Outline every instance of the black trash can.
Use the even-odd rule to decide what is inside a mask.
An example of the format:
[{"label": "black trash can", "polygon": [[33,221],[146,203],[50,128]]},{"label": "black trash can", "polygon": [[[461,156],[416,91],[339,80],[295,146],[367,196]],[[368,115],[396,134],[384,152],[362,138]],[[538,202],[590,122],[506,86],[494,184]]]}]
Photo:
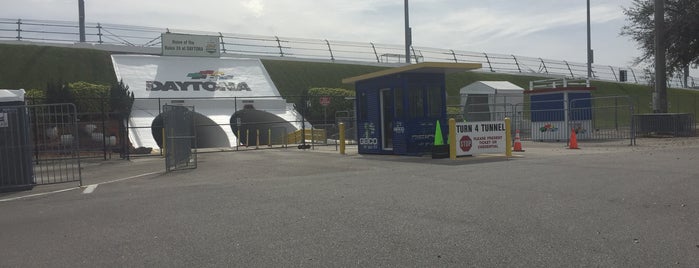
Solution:
[{"label": "black trash can", "polygon": [[24,90],[0,90],[0,192],[7,191],[30,190],[34,185],[34,180],[32,156],[32,145],[30,141],[29,117],[27,108],[24,101]]}]

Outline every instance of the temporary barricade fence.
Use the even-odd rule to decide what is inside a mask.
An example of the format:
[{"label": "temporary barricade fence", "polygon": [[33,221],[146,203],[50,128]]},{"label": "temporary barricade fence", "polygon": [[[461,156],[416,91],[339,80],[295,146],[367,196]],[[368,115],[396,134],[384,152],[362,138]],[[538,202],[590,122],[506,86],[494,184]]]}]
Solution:
[{"label": "temporary barricade fence", "polygon": [[76,108],[74,104],[47,104],[43,105],[8,106],[0,107],[0,112],[6,123],[0,123],[0,131],[2,146],[0,146],[0,190],[20,187],[25,188],[40,185],[73,182],[77,182],[82,186],[80,144],[83,138],[80,134],[78,127]]},{"label": "temporary barricade fence", "polygon": [[165,105],[163,108],[163,128],[164,144],[166,163],[166,171],[172,171],[186,169],[194,169],[197,167],[196,138],[195,118],[193,112],[195,107],[177,106]]},{"label": "temporary barricade fence", "polygon": [[[507,117],[512,119],[512,136],[519,129],[521,140],[546,141],[568,141],[571,131],[576,131],[578,140],[613,140],[628,139],[633,144],[635,140],[634,124],[633,120],[634,108],[633,102],[628,96],[609,96],[593,98],[572,100],[567,106],[562,100],[538,101],[533,102],[528,99],[523,103],[513,105],[504,103],[494,104],[477,104],[472,107],[463,107],[460,114],[449,114],[453,118],[464,122],[490,120],[501,120]],[[532,110],[531,107],[540,107]]]}]

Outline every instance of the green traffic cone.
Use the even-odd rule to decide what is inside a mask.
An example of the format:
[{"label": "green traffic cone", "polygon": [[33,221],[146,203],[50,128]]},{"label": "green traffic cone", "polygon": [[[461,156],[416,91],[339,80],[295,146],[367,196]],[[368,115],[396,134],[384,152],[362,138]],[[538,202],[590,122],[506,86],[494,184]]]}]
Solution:
[{"label": "green traffic cone", "polygon": [[436,125],[435,135],[434,144],[435,146],[440,145],[444,145],[444,143],[441,129],[439,120],[437,120]]}]

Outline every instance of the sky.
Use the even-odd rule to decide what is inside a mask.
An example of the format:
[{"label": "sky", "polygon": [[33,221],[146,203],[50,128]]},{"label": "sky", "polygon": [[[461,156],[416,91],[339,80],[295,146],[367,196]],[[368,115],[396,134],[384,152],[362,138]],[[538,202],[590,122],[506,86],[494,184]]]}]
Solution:
[{"label": "sky", "polygon": [[[189,30],[286,37],[320,39],[400,45],[404,44],[404,0],[211,0],[205,1],[175,0],[86,0],[86,22],[145,26]],[[586,0],[410,0],[410,23],[413,34],[413,46],[516,55],[585,63],[586,59]],[[592,47],[595,52],[595,65],[630,66],[640,53],[636,45],[627,37],[618,35],[627,22],[622,9],[630,7],[632,0],[591,0]],[[1,0],[0,18],[78,21],[77,0]],[[697,77],[697,70],[692,70],[693,75]]]}]

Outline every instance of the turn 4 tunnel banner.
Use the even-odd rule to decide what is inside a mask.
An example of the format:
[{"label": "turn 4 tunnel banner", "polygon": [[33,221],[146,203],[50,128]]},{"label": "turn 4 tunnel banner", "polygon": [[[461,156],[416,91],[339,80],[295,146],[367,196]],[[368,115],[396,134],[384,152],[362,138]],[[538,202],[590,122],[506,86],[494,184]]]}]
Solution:
[{"label": "turn 4 tunnel banner", "polygon": [[456,124],[457,156],[465,156],[486,153],[504,153],[506,150],[506,129],[504,121],[489,121],[487,122],[481,122],[459,123]]}]

